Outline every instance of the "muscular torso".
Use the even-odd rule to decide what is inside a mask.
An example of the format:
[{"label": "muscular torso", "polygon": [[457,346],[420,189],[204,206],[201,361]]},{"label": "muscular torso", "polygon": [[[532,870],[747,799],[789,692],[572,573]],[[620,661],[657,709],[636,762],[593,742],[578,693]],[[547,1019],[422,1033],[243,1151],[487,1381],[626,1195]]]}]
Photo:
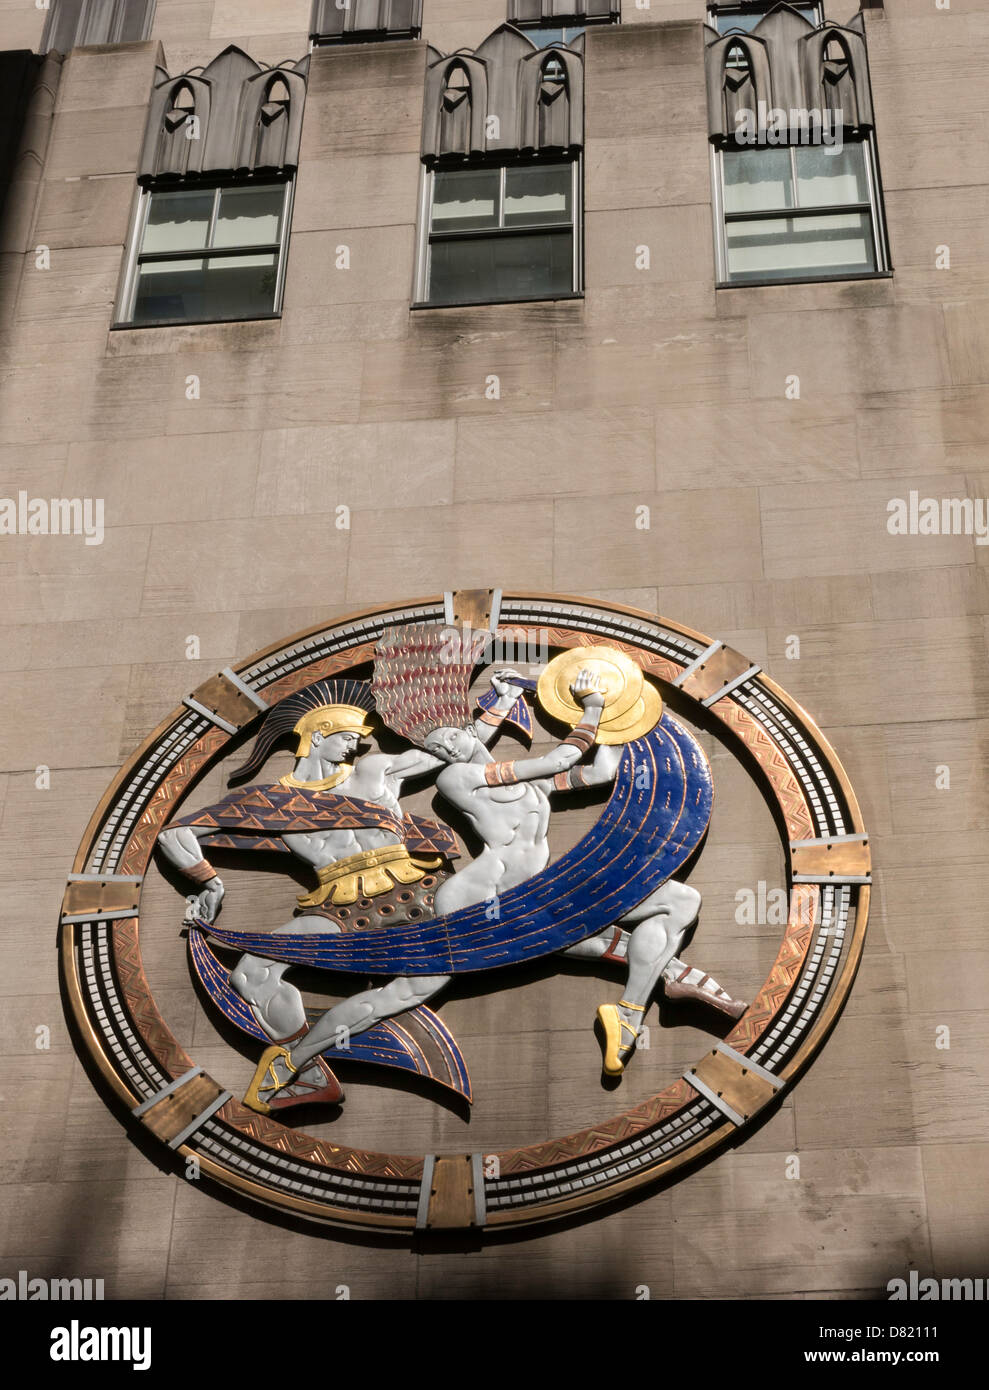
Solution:
[{"label": "muscular torso", "polygon": [[445,767],[437,781],[437,787],[468,820],[485,845],[481,855],[441,886],[436,895],[437,911],[443,913],[481,901],[515,886],[545,867],[550,856],[546,835],[550,813],[548,796],[537,781],[492,788],[486,784],[483,764],[461,763]]},{"label": "muscular torso", "polygon": [[[361,852],[401,843],[400,838],[388,831],[370,827],[356,830],[333,830],[283,835],[283,840],[292,852],[314,868],[321,868]],[[366,755],[357,765],[353,773],[339,788],[339,794],[374,803],[393,813],[401,820],[403,815],[397,796],[398,784],[389,774],[392,761],[388,756]],[[337,792],[327,792],[327,796],[335,796]]]}]

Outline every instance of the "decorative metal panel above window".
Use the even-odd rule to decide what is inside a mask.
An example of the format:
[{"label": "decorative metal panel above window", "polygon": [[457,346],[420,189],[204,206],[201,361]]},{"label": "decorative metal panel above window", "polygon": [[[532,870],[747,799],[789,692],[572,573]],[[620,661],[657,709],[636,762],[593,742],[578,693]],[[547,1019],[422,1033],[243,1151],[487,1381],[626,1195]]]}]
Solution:
[{"label": "decorative metal panel above window", "polygon": [[424,160],[480,159],[508,154],[568,153],[580,150],[583,143],[583,38],[572,46],[540,49],[516,29],[506,25],[493,32],[475,51],[463,50],[446,56],[431,47],[428,51],[422,149]]},{"label": "decorative metal panel above window", "polygon": [[45,53],[52,51],[67,54],[76,46],[113,44],[146,40],[150,36],[157,0],[51,0],[43,34],[40,52]]},{"label": "decorative metal panel above window", "polygon": [[414,39],[420,37],[422,17],[422,0],[346,0],[342,5],[336,0],[313,0],[310,24],[310,36],[314,44],[324,44],[346,42],[370,42],[396,38]]},{"label": "decorative metal panel above window", "polygon": [[731,141],[739,128],[739,112],[768,113],[771,109],[838,112],[843,130],[853,132],[871,129],[874,123],[863,21],[859,14],[846,27],[827,22],[817,26],[789,5],[780,4],[759,19],[750,32],[711,33],[706,49],[706,65],[709,131],[712,141]]},{"label": "decorative metal panel above window", "polygon": [[280,313],[295,174],[298,162],[309,59],[265,68],[233,45],[206,66],[174,76],[157,69],[138,174],[142,192],[119,299],[117,326],[209,322],[266,317]]},{"label": "decorative metal panel above window", "polygon": [[[737,0],[737,3],[708,3],[708,23],[722,35],[732,31],[751,32],[764,16],[779,5],[780,0]],[[823,5],[820,0],[793,0],[790,8],[816,26],[824,20]]]},{"label": "decorative metal panel above window", "polygon": [[208,65],[173,77],[159,68],[152,96],[138,178],[143,185],[166,179],[214,178],[224,175],[240,177],[292,173],[298,165],[309,58],[275,67],[263,67],[234,45],[229,47]]},{"label": "decorative metal panel above window", "polygon": [[581,152],[583,141],[583,37],[572,46],[541,48],[511,25],[502,25],[477,48],[446,55],[428,49],[422,152],[424,174],[416,296],[418,304],[449,305],[573,297],[581,292]]}]

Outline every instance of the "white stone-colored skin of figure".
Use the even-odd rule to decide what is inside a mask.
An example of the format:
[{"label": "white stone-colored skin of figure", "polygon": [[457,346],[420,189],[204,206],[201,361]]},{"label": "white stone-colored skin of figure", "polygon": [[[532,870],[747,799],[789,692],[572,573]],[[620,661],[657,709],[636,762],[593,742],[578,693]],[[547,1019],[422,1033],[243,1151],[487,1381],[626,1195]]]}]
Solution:
[{"label": "white stone-colored skin of figure", "polygon": [[[249,1006],[265,1032],[275,1041],[295,1034],[307,1023],[304,1002],[298,989],[283,978],[290,965],[250,954],[242,956],[230,975],[230,984]],[[404,780],[431,772],[440,765],[436,759],[416,749],[397,755],[367,754],[358,759],[346,784],[346,794],[378,805],[402,818],[398,799]],[[285,835],[281,839],[298,858],[317,870],[361,852],[402,843],[393,833],[370,827],[351,830],[333,830]],[[298,781],[315,782],[334,777],[359,746],[359,734],[345,730],[325,735],[317,731],[312,734],[310,754],[297,760],[292,774]],[[206,827],[180,827],[163,830],[158,840],[165,857],[182,871],[202,861],[198,838],[209,833]],[[187,918],[197,916],[212,923],[225,893],[220,878],[215,876],[190,903]],[[322,915],[310,914],[295,918],[276,930],[283,934],[327,933],[340,930]],[[299,1076],[315,1085],[319,1076]]]},{"label": "white stone-colored skin of figure", "polygon": [[[546,836],[550,811],[547,792],[552,786],[552,777],[573,767],[582,757],[581,749],[564,743],[543,756],[517,760],[515,768],[521,784],[494,788],[485,783],[485,766],[495,761],[482,735],[493,736],[494,727],[443,728],[433,731],[424,742],[430,766],[445,764],[436,785],[468,819],[486,845],[478,859],[439,885],[434,902],[439,916],[505,891],[544,868],[550,856]],[[394,1014],[425,1002],[450,981],[447,975],[398,977],[382,988],[364,990],[327,1011],[292,1051],[292,1063],[297,1069],[333,1043],[340,1028],[353,1035]],[[592,673],[582,669],[570,689],[585,711],[584,720],[596,728],[605,700]],[[498,672],[491,681],[500,697],[496,706],[500,713],[509,710],[522,690],[510,682],[514,672]]]},{"label": "white stone-colored skin of figure", "polygon": [[[504,787],[487,786],[483,768],[493,757],[472,738],[472,730],[441,728],[426,737],[425,747],[448,763],[437,779],[437,787],[468,820],[484,843],[484,851],[474,862],[441,885],[435,897],[437,915],[483,901],[496,902],[498,896],[543,869],[549,861],[547,834],[554,774],[564,769],[555,764],[549,771],[543,759],[522,760],[515,764],[520,783]],[[646,1007],[663,972],[686,969],[676,955],[700,909],[701,896],[694,888],[671,880],[659,887],[637,907],[602,932],[560,953],[586,962],[602,958],[612,944],[616,924],[625,929],[618,949],[624,949],[628,972],[627,988],[617,1011],[627,1040],[621,1052],[627,1056],[640,1032]],[[582,778],[585,786],[607,785],[614,780],[624,748],[599,745]],[[588,690],[589,672],[580,672],[571,691],[586,711],[596,710],[598,720],[604,699]],[[515,698],[522,690],[510,684],[512,672],[502,672],[492,682],[498,691]]]},{"label": "white stone-colored skin of figure", "polygon": [[[257,1021],[274,1042],[292,1036],[306,1025],[305,1005],[299,990],[284,978],[291,965],[246,953],[231,971],[230,984],[251,1008]],[[417,748],[397,755],[366,754],[358,758],[346,783],[346,794],[377,805],[402,817],[399,800],[405,780],[426,775],[444,765],[441,760]],[[283,842],[296,856],[316,871],[361,852],[401,843],[393,833],[372,827],[284,835]],[[293,778],[310,783],[331,779],[358,750],[360,735],[346,730],[326,735],[317,730],[311,736],[311,753],[295,762]],[[300,1065],[298,1079],[316,1086],[321,1078],[314,1067],[307,1075],[305,1062],[336,1040],[336,1027],[344,1026],[357,1033],[391,1014],[414,1006],[420,999],[415,982],[402,980],[377,992],[388,1011],[377,1015],[362,1008],[344,1010],[353,1023],[337,1022],[326,1029],[327,1040],[309,1052]],[[207,827],[176,827],[162,831],[157,840],[166,859],[183,872],[203,861],[198,839],[211,833]],[[214,922],[225,892],[221,877],[213,876],[189,902],[186,918]],[[339,932],[339,928],[322,914],[302,914],[276,929],[276,934],[306,935]],[[506,688],[496,707],[502,714],[512,707],[518,691]],[[477,738],[484,742],[493,738],[497,728],[481,724]]]}]

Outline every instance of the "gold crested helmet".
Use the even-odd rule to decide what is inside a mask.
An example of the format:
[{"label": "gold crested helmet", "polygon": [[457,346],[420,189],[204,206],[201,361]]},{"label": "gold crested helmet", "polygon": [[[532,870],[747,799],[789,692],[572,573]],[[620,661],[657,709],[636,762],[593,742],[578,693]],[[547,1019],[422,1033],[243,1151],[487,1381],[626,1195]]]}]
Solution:
[{"label": "gold crested helmet", "polygon": [[368,721],[368,711],[358,706],[346,704],[325,704],[307,713],[297,722],[292,731],[298,738],[296,757],[304,757],[310,754],[312,735],[317,732],[326,737],[336,733],[349,732],[365,737],[371,733],[373,726]]},{"label": "gold crested helmet", "polygon": [[258,773],[276,744],[284,738],[295,736],[297,758],[310,753],[313,733],[319,732],[325,736],[340,732],[353,732],[364,738],[373,730],[371,719],[374,709],[374,697],[369,682],[350,679],[323,679],[280,701],[266,713],[248,760],[232,773],[229,782],[240,781]]}]

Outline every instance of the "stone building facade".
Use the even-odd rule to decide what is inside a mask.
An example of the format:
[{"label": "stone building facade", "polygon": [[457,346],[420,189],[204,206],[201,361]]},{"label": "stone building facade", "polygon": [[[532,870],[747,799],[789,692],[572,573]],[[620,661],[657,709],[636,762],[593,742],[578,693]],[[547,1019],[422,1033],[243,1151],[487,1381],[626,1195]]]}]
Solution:
[{"label": "stone building facade", "polygon": [[[44,534],[0,535],[0,801],[4,914],[1,1272],[104,1277],[110,1298],[351,1297],[614,1298],[870,1297],[913,1267],[940,1276],[985,1275],[989,1244],[984,853],[989,807],[984,768],[989,712],[989,549],[973,534],[895,534],[888,505],[896,498],[987,499],[989,427],[989,18],[979,0],[872,0],[855,19],[835,0],[823,8],[849,38],[804,67],[758,46],[717,66],[717,28],[704,0],[580,7],[469,0],[377,5],[364,34],[308,0],[204,0],[39,9],[29,0],[0,0],[7,180],[0,262],[0,497],[103,499],[102,542]],[[616,1211],[515,1241],[406,1246],[299,1231],[189,1183],[126,1134],[74,1052],[59,992],[53,936],[67,872],[86,822],[118,766],[176,702],[212,674],[292,632],[383,601],[486,586],[597,597],[669,616],[745,651],[811,711],[842,755],[871,831],[876,885],[860,978],[824,1054],[776,1113],[744,1146]],[[562,979],[537,974],[477,997],[457,991],[443,1012],[471,1054],[478,1100],[470,1124],[430,1095],[356,1086],[330,1137],[407,1152],[534,1141],[610,1114],[590,1025],[602,982],[576,970]],[[846,150],[871,149],[867,192],[801,224],[871,244],[866,262],[828,274],[825,250],[800,274],[763,249],[747,262],[717,164],[739,97],[781,91],[799,68],[803,87],[846,108]],[[475,170],[547,161],[567,170],[567,214],[533,236],[564,238],[550,289],[511,273],[468,296],[475,266],[427,235],[423,218],[457,152]],[[705,894],[698,940],[713,971],[751,990],[763,976],[779,930],[737,922],[738,892],[786,882],[773,818],[740,769],[709,742],[720,796],[709,846],[691,881]],[[206,289],[150,291],[137,229],[156,195],[203,186],[288,188],[274,242],[193,242],[244,275],[218,314]],[[250,1070],[189,987],[172,885],[160,874],[146,885],[146,970],[183,1040],[216,1076]],[[647,1064],[622,1082],[631,1104],[692,1059],[705,1034],[656,1020]],[[241,921],[262,930],[280,909],[272,874],[241,874]],[[507,21],[584,29],[549,69]],[[185,139],[190,114],[204,122],[205,139]]]}]

